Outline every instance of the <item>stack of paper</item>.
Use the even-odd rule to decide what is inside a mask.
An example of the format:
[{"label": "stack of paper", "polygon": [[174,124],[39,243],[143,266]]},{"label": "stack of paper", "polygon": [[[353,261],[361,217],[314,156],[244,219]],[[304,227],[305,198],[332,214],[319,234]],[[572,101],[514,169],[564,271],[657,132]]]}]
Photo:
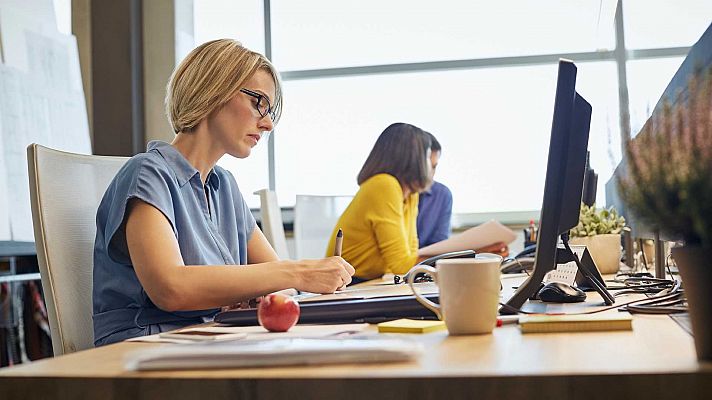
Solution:
[{"label": "stack of paper", "polygon": [[381,338],[374,336],[352,339],[280,339],[260,341],[241,341],[167,345],[155,348],[138,350],[128,354],[125,360],[125,369],[131,370],[200,369],[211,368],[260,367],[283,365],[330,364],[341,363],[369,363],[410,360],[421,355],[424,350],[422,344],[406,340]]},{"label": "stack of paper", "polygon": [[[359,333],[367,328],[368,324],[364,323],[362,324],[313,325],[296,325],[286,332],[270,332],[261,326],[248,326],[244,327],[226,326],[197,326],[180,329],[169,333],[183,332],[186,333],[207,333],[231,335],[240,334],[245,334],[236,340],[266,340],[290,338],[308,338],[339,337],[350,334]],[[154,334],[156,335],[142,336],[129,339],[126,341],[139,342],[185,343],[193,342],[196,340],[184,339],[179,339],[174,336],[169,338],[164,334]]]}]

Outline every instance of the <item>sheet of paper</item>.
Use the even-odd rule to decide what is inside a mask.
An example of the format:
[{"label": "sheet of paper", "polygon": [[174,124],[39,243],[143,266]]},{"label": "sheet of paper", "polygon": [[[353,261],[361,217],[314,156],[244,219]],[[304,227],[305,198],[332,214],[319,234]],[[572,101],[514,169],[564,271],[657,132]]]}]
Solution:
[{"label": "sheet of paper", "polygon": [[53,0],[34,0],[30,1],[26,0],[0,0],[0,9],[8,7],[19,10],[24,13],[32,15],[38,20],[44,24],[49,25],[46,29],[56,29],[56,15]]},{"label": "sheet of paper", "polygon": [[[0,240],[34,241],[29,195],[26,148],[31,143],[37,143],[60,150],[87,154],[91,153],[88,122],[80,71],[76,41],[74,37],[57,33],[56,29],[36,28],[37,22],[34,17],[11,7],[1,7],[0,12],[1,37],[4,44],[11,43],[10,53],[5,55],[8,63],[0,66],[0,138],[2,143],[0,155],[4,162],[0,169],[4,182],[0,181],[4,196],[0,196],[0,206],[5,210],[12,210],[0,214]],[[12,42],[12,37],[21,37],[22,41]]]},{"label": "sheet of paper", "polygon": [[[26,155],[25,148],[28,142],[28,131],[27,127],[31,121],[40,120],[44,117],[41,105],[31,100],[25,75],[16,69],[0,66],[0,114],[2,114],[2,126],[1,130],[3,145],[3,157],[5,164],[5,173],[7,189],[8,207],[11,211],[9,217],[9,226],[11,233],[11,239],[17,241],[34,241],[30,204]],[[36,116],[31,113],[34,104],[38,104]]]},{"label": "sheet of paper", "polygon": [[139,349],[125,355],[125,369],[130,370],[183,369],[212,368],[262,367],[280,365],[304,365],[365,362],[372,363],[381,363],[391,361],[404,361],[418,357],[424,353],[425,349],[423,344],[416,341],[378,335],[372,335],[367,337],[349,338],[337,340],[321,339],[287,338],[264,341],[245,341],[241,340],[212,343],[205,342],[183,345],[160,346],[147,349]]},{"label": "sheet of paper", "polygon": [[[7,173],[5,165],[5,161],[2,136],[2,114],[0,111],[0,241],[10,241],[11,239],[9,204],[8,194],[9,190],[6,177]],[[2,72],[0,70],[0,86],[2,80],[1,76]]]},{"label": "sheet of paper", "polygon": [[[225,326],[214,326],[187,328],[180,331],[196,331],[209,332],[232,333],[247,333],[246,338],[237,340],[262,340],[292,338],[320,338],[351,334],[361,332],[367,328],[369,324],[342,324],[338,325],[297,325],[293,327],[287,332],[270,332],[260,326],[239,327]],[[194,341],[188,340],[183,340],[159,337],[159,333],[154,335],[144,336],[129,339],[126,341],[135,342],[185,343],[194,343]]]},{"label": "sheet of paper", "polygon": [[[547,273],[544,279],[544,283],[555,282],[562,282],[573,287],[578,270],[577,264],[573,261],[563,264],[557,264],[555,269]],[[572,245],[571,248],[578,258],[581,259],[585,250],[585,246]]]},{"label": "sheet of paper", "polygon": [[[311,297],[297,298],[300,303],[319,301],[348,300],[357,299],[363,299],[398,296],[412,295],[413,293],[408,284],[394,284],[390,285],[379,285],[351,288],[331,294],[319,295]],[[439,293],[437,285],[432,282],[424,282],[422,283],[416,283],[415,286],[421,295],[434,294]]]},{"label": "sheet of paper", "polygon": [[30,31],[50,35],[58,35],[55,13],[52,0],[35,0],[31,1],[21,0],[0,0],[0,40],[2,41],[3,61],[5,65],[14,67],[28,73],[30,63],[27,56],[26,32]]},{"label": "sheet of paper", "polygon": [[420,256],[432,256],[450,252],[468,250],[476,250],[492,244],[500,242],[508,244],[516,239],[516,234],[510,229],[496,221],[492,220],[450,237],[444,240],[422,248],[418,252]]}]

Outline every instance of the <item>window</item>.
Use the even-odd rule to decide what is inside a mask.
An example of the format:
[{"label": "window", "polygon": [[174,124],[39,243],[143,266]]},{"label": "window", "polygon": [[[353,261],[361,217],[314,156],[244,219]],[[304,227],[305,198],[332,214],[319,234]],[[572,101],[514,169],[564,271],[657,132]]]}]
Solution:
[{"label": "window", "polygon": [[493,2],[475,2],[466,0],[439,2],[428,0],[363,0],[352,2],[336,2],[329,0],[308,0],[302,1],[272,0],[273,53],[276,66],[282,71],[403,63],[590,51],[598,49],[612,49],[614,45],[613,19],[599,20],[600,1],[543,0],[532,2],[509,0]]},{"label": "window", "polygon": [[263,8],[261,0],[193,0],[194,17],[193,21],[194,37],[196,45],[211,40],[223,38],[231,38],[239,40],[243,45],[257,52],[264,54],[265,45]]},{"label": "window", "polygon": [[637,134],[650,116],[657,103],[668,84],[677,71],[684,59],[683,57],[675,57],[673,58],[661,58],[629,61],[627,67],[628,82],[630,103],[631,132],[634,137]]},{"label": "window", "polygon": [[[705,0],[621,0],[627,51],[616,52],[615,27],[617,0],[565,0],[478,2],[454,0],[439,3],[422,0],[336,2],[325,0],[270,0],[270,35],[265,37],[263,1],[195,0],[195,43],[219,37],[236,37],[253,50],[264,51],[267,37],[275,65],[284,75],[285,103],[283,117],[274,134],[275,158],[269,160],[266,143],[260,143],[247,160],[224,159],[219,163],[234,172],[250,206],[257,207],[258,199],[250,193],[268,186],[268,168],[274,168],[275,186],[282,207],[294,206],[296,194],[352,194],[357,191],[356,176],[378,135],[392,122],[409,122],[433,133],[443,145],[443,154],[436,178],[453,189],[455,213],[508,212],[540,209],[541,205],[556,82],[558,54],[571,57],[579,67],[577,89],[593,106],[589,145],[592,166],[599,175],[598,201],[605,199],[604,186],[621,158],[621,107],[630,109],[632,133],[637,133],[686,54],[712,20],[712,3]],[[629,103],[619,103],[620,83],[629,89]],[[619,82],[618,65],[627,65],[627,79]],[[460,61],[478,61],[463,67]]]},{"label": "window", "polygon": [[[454,212],[481,212],[538,209],[541,205],[556,82],[557,64],[541,66],[478,69],[462,71],[431,72],[292,81],[285,84],[290,100],[276,135],[276,165],[278,197],[283,204],[294,204],[295,194],[352,194],[357,191],[356,176],[379,134],[392,122],[408,122],[434,133],[444,148],[436,179],[448,185],[454,193]],[[591,103],[608,105],[594,114],[591,139],[595,160],[606,160],[610,137],[614,138],[614,151],[619,158],[618,109],[615,64],[609,62],[580,64],[578,89]]]},{"label": "window", "polygon": [[631,48],[658,48],[682,46],[692,46],[712,22],[712,1],[706,0],[623,0],[624,12],[626,47]]},{"label": "window", "polygon": [[[265,43],[262,1],[258,0],[194,0],[194,40],[196,45],[215,39],[226,38],[238,39],[243,45],[264,55]],[[269,187],[268,141],[261,141],[252,151],[251,155],[245,159],[239,159],[229,156],[223,157],[217,164],[232,172],[248,205],[253,208],[259,207],[259,198],[253,194],[255,191]]]}]

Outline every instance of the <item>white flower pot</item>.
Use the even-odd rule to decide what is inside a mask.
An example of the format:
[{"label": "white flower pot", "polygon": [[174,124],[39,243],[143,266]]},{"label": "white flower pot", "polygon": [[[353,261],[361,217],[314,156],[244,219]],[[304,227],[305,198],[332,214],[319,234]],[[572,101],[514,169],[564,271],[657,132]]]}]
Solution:
[{"label": "white flower pot", "polygon": [[588,237],[574,237],[570,239],[570,244],[575,245],[585,245],[588,249],[597,267],[601,274],[612,274],[617,272],[620,266],[621,252],[621,238],[620,234],[602,234]]}]

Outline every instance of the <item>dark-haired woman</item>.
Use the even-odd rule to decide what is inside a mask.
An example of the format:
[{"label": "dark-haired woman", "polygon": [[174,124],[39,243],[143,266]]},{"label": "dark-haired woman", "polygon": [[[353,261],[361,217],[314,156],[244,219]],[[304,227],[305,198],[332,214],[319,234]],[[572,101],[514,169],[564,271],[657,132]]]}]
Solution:
[{"label": "dark-haired woman", "polygon": [[[385,129],[375,143],[357,178],[360,188],[351,203],[341,216],[335,228],[334,233],[340,228],[344,231],[342,257],[356,269],[352,283],[379,277],[386,273],[405,274],[418,260],[418,244],[416,224],[419,193],[427,187],[430,180],[430,136],[420,128],[404,123],[395,123]],[[332,234],[327,252],[334,248],[335,234]]]}]

